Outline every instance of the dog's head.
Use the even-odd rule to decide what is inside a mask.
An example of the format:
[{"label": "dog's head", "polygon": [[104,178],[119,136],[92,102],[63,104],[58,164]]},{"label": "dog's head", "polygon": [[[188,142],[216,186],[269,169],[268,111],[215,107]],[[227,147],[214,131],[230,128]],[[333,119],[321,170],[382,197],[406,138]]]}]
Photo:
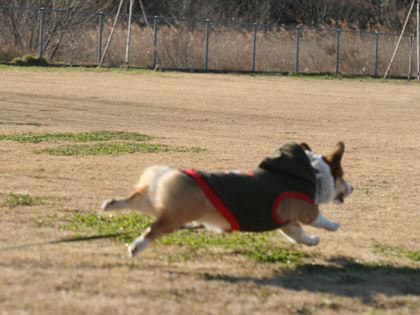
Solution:
[{"label": "dog's head", "polygon": [[335,195],[333,201],[335,203],[340,204],[344,203],[344,199],[352,193],[353,188],[344,178],[344,174],[343,169],[341,163],[344,152],[345,147],[343,142],[339,142],[336,146],[334,152],[330,155],[326,157],[323,157],[324,161],[330,166],[331,174],[333,176],[335,184]]},{"label": "dog's head", "polygon": [[[345,147],[343,142],[339,142],[336,146],[332,154],[328,156],[322,156],[322,160],[328,165],[333,180],[334,192],[332,197],[332,201],[337,204],[341,204],[344,203],[344,199],[352,193],[353,188],[344,178],[344,174],[343,169],[341,163],[344,152]],[[310,147],[306,143],[302,143],[301,146],[305,151],[311,151]],[[328,199],[331,201],[331,198],[325,198]]]}]

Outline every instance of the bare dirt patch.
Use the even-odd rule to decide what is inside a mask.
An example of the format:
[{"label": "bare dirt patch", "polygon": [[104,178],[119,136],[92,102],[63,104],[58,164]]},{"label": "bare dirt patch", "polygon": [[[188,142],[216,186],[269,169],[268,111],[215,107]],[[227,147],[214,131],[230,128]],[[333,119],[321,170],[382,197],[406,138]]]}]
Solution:
[{"label": "bare dirt patch", "polygon": [[[61,142],[31,143],[6,140],[0,142],[0,246],[75,235],[72,231],[59,229],[64,214],[98,212],[103,199],[130,193],[143,167],[155,164],[163,164],[178,168],[191,167],[206,169],[249,169],[287,140],[306,141],[316,152],[327,154],[339,140],[346,142],[344,165],[347,178],[356,189],[343,207],[327,206],[322,211],[328,218],[341,222],[341,228],[335,233],[306,228],[309,233],[321,235],[321,243],[315,248],[291,245],[279,234],[279,246],[295,248],[307,255],[302,265],[288,267],[284,264],[260,263],[236,251],[215,247],[210,251],[188,252],[183,246],[158,244],[149,248],[135,259],[129,259],[123,244],[109,240],[43,246],[0,252],[0,313],[85,314],[135,314],[150,313],[189,314],[263,314],[286,313],[314,314],[343,313],[418,313],[420,309],[420,262],[408,256],[409,252],[419,253],[419,198],[420,110],[419,85],[394,82],[351,81],[232,75],[165,73],[28,72],[1,70],[0,75],[0,135],[27,133],[78,133],[104,130],[134,132],[157,137],[153,142],[167,145],[206,148],[204,152],[173,152],[70,156],[39,154],[35,150],[63,144]],[[53,197],[40,204],[8,206],[5,200],[11,194]]]}]

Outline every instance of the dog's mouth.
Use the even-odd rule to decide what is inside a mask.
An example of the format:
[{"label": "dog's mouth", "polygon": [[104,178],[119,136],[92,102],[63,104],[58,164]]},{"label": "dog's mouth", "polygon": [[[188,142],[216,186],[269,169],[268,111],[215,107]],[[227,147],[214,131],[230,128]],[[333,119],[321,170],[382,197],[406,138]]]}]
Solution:
[{"label": "dog's mouth", "polygon": [[344,203],[344,197],[345,197],[344,193],[339,193],[337,197],[335,198],[334,202],[338,204],[340,204]]},{"label": "dog's mouth", "polygon": [[345,185],[345,189],[337,194],[337,195],[334,199],[334,203],[339,204],[343,204],[346,197],[347,197],[352,193],[353,189],[353,187],[346,181],[344,181]]}]

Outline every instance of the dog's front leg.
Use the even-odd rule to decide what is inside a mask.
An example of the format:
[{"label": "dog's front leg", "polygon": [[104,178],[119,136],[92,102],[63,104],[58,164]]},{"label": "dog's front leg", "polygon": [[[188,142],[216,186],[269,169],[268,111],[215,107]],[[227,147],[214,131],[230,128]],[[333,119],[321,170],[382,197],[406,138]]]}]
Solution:
[{"label": "dog's front leg", "polygon": [[158,219],[146,229],[142,235],[138,237],[132,242],[128,248],[129,257],[133,257],[148,246],[152,242],[165,234],[171,233],[172,232],[183,225],[182,223],[176,222],[164,215]]},{"label": "dog's front leg", "polygon": [[334,231],[338,229],[340,225],[338,222],[331,221],[327,219],[323,216],[321,212],[320,211],[316,219],[310,223],[309,224],[315,227],[327,229],[326,230]]},{"label": "dog's front leg", "polygon": [[128,252],[130,257],[134,257],[137,254],[142,250],[148,246],[151,241],[149,236],[151,229],[149,226],[142,235],[138,237],[132,242],[128,248]]},{"label": "dog's front leg", "polygon": [[288,224],[281,227],[281,230],[283,233],[290,241],[309,246],[313,246],[318,244],[319,242],[319,236],[311,236],[307,235],[300,224],[300,223],[296,222],[292,222]]}]

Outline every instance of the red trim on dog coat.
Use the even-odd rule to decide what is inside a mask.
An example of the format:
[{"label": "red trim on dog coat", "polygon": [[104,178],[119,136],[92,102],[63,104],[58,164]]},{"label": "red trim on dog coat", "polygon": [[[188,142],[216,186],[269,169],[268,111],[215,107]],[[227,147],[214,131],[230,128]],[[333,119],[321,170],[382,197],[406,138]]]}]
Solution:
[{"label": "red trim on dog coat", "polygon": [[228,232],[235,230],[239,230],[240,225],[236,218],[224,204],[203,178],[193,169],[187,169],[183,171],[183,172],[191,176],[201,188],[215,208],[224,216],[231,226],[231,230],[227,231]]}]

